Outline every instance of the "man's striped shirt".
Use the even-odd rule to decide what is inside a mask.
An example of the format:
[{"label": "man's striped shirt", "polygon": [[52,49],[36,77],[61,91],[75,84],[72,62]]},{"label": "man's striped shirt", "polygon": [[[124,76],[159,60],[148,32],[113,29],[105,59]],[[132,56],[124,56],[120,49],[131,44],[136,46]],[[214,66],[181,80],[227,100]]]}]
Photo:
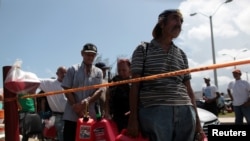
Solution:
[{"label": "man's striped shirt", "polygon": [[[146,53],[145,64],[144,76],[148,76],[153,75],[181,70],[188,68],[188,61],[185,53],[179,48],[173,44],[171,46],[167,52],[163,50],[158,43],[153,39],[148,46],[147,54],[145,51],[143,46],[141,45],[138,46],[133,53],[132,60],[131,68],[132,74],[140,75],[142,71],[143,61],[144,57],[144,53]],[[183,82],[191,79],[191,74],[185,74],[181,75],[156,79],[142,82],[142,86],[140,92],[140,101],[142,106],[146,107],[158,105],[191,105],[191,101],[189,96],[188,96],[186,87]]]}]

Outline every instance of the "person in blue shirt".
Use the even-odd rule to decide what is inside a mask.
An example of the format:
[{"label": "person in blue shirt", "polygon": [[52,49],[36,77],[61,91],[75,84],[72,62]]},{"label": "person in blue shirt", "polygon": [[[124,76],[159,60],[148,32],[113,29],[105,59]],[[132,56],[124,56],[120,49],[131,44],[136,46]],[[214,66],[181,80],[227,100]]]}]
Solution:
[{"label": "person in blue shirt", "polygon": [[[75,141],[76,134],[77,122],[78,118],[82,118],[84,114],[82,114],[88,112],[90,117],[95,119],[96,117],[95,107],[95,103],[100,97],[102,92],[102,88],[94,89],[93,89],[82,91],[78,91],[67,93],[65,93],[66,98],[67,96],[67,101],[63,117],[64,122],[64,126],[63,137],[65,141]],[[90,43],[88,43],[84,45],[82,51],[81,49],[81,54],[83,58],[81,64],[72,65],[72,66],[68,68],[61,85],[64,89],[70,89],[94,85],[101,84],[103,79],[103,75],[102,70],[96,67],[93,63],[97,53],[97,48],[94,44]]]}]

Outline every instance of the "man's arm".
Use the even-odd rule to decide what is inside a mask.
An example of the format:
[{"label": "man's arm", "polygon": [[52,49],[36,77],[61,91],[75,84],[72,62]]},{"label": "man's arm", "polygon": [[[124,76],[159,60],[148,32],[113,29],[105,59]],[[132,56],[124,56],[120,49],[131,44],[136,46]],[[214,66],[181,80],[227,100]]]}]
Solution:
[{"label": "man's arm", "polygon": [[76,104],[76,108],[77,106],[80,110],[81,111],[76,113],[78,113],[78,116],[82,116],[82,111],[84,111],[83,115],[84,113],[84,115],[88,113],[85,113],[88,111],[85,111],[89,108],[88,107],[89,104],[94,102],[99,99],[103,91],[103,90],[104,89],[100,88],[98,89],[90,96],[84,99],[78,104]]},{"label": "man's arm", "polygon": [[233,97],[230,89],[227,89],[228,94],[232,101],[233,101]]},{"label": "man's arm", "polygon": [[[73,111],[79,116],[77,117],[82,117],[83,113],[82,112],[82,108],[81,103],[77,103],[74,96],[74,93],[70,92],[72,93],[65,93],[65,97],[67,98],[67,102],[68,102],[70,106],[71,104]],[[65,87],[62,87],[66,90],[66,89],[70,89],[69,88]]]},{"label": "man's arm", "polygon": [[94,102],[99,99],[103,91],[104,91],[103,88],[100,88],[98,89],[90,96],[82,100],[81,103],[87,102],[90,103]]},{"label": "man's arm", "polygon": [[190,80],[188,80],[184,82],[185,87],[186,86],[188,94],[190,98],[194,108],[196,115],[196,132],[202,135],[203,138],[205,135],[205,134],[202,127],[200,123],[200,118],[199,118],[196,104],[195,97],[193,90],[191,86]]},{"label": "man's arm", "polygon": [[[66,96],[68,102],[72,107],[75,103],[76,105],[76,99],[75,101],[74,93],[70,92],[72,93],[65,93],[65,98]],[[70,88],[64,87],[62,87],[66,90]]]},{"label": "man's arm", "polygon": [[[138,117],[138,99],[140,84],[140,82],[134,82],[136,83],[132,83],[129,95],[130,114],[128,123],[127,132],[128,135],[134,137],[138,136],[139,132],[139,128]],[[140,77],[140,75],[132,75],[132,78],[136,78]]]}]

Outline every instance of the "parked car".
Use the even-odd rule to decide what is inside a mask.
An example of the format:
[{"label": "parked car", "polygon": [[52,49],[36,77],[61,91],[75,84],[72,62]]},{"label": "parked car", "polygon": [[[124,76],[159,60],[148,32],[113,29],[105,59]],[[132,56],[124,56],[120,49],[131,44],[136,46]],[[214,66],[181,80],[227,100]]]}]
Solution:
[{"label": "parked car", "polygon": [[220,125],[220,122],[217,116],[212,113],[211,112],[201,108],[197,107],[198,116],[199,116],[201,124],[202,127],[207,136],[208,136],[208,125]]},{"label": "parked car", "polygon": [[204,102],[206,102],[202,99],[196,99],[196,104],[198,112],[199,117],[201,122],[201,126],[202,126],[204,131],[206,134],[207,136],[208,134],[208,125],[220,125],[220,121],[219,121],[218,117],[211,112],[204,109]]},{"label": "parked car", "polygon": [[205,100],[201,99],[196,99],[196,106],[200,108],[204,109],[204,106]]}]

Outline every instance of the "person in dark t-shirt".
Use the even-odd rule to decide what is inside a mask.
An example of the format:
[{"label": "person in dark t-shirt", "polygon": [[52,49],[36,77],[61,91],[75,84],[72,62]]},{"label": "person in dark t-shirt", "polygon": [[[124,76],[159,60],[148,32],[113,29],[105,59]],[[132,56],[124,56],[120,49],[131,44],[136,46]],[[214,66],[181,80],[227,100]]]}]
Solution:
[{"label": "person in dark t-shirt", "polygon": [[[107,92],[106,99],[107,99],[106,106],[107,107],[106,109],[105,116],[111,117],[113,121],[117,124],[118,131],[121,132],[122,129],[127,128],[128,121],[129,105],[129,98],[130,84],[121,84],[123,85],[118,85],[110,87]],[[125,80],[130,78],[130,61],[127,59],[118,59],[117,66],[117,68],[118,74],[112,78],[111,82],[115,82]]]}]

